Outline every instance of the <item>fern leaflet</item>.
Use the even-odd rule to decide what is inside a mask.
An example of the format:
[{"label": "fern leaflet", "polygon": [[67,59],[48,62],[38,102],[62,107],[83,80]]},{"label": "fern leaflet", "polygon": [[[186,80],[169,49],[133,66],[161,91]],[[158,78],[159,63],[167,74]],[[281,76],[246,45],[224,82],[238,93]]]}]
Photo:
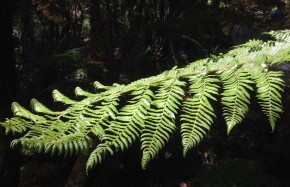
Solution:
[{"label": "fern leaflet", "polygon": [[180,81],[176,79],[171,79],[162,83],[159,87],[155,96],[154,100],[152,104],[154,107],[150,108],[145,121],[145,125],[142,131],[141,141],[142,145],[141,147],[143,151],[142,162],[142,168],[146,168],[149,161],[155,157],[169,139],[170,135],[175,129],[175,114],[177,114],[179,107],[181,103],[184,92],[180,87],[184,86],[185,82]]},{"label": "fern leaflet", "polygon": [[222,81],[224,85],[223,86],[224,92],[220,95],[222,95],[221,102],[223,105],[223,109],[224,115],[227,125],[227,133],[229,134],[232,129],[236,124],[240,123],[245,116],[248,111],[248,106],[250,103],[250,95],[247,90],[253,90],[253,89],[250,85],[254,83],[251,79],[251,77],[246,68],[242,67],[237,70],[233,69],[232,70],[223,72],[220,76]]},{"label": "fern leaflet", "polygon": [[187,152],[201,141],[205,135],[207,130],[209,130],[213,122],[213,118],[215,115],[213,109],[208,99],[216,100],[215,95],[218,95],[218,91],[219,87],[218,84],[219,80],[214,76],[209,75],[204,77],[198,76],[200,77],[191,77],[190,80],[191,84],[188,92],[194,96],[191,98],[187,98],[183,105],[181,117],[181,121],[182,123],[181,127],[181,131],[183,150],[183,155],[186,156]]},{"label": "fern leaflet", "polygon": [[281,93],[283,90],[284,85],[284,81],[280,77],[284,74],[281,72],[277,72],[271,71],[267,72],[259,71],[261,72],[257,72],[253,75],[257,84],[256,83],[257,89],[257,96],[258,100],[263,112],[267,116],[270,123],[273,131],[275,127],[277,119],[279,118],[279,113],[283,113],[281,98]]},{"label": "fern leaflet", "polygon": [[115,121],[113,121],[111,125],[104,131],[106,132],[102,138],[100,143],[97,147],[91,154],[87,163],[87,170],[91,169],[95,165],[101,162],[105,158],[107,151],[114,155],[114,148],[117,152],[121,148],[122,152],[130,146],[138,138],[139,140],[141,128],[144,126],[144,120],[148,110],[150,107],[151,101],[153,96],[153,92],[147,87],[141,87],[131,93],[132,99],[128,101],[128,105],[125,105],[120,111]]}]

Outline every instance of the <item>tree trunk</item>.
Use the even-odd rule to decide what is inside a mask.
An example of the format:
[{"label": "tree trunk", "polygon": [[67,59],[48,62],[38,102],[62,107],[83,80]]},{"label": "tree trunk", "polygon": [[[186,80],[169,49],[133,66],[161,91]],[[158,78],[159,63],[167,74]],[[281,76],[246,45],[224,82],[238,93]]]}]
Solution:
[{"label": "tree trunk", "polygon": [[87,155],[79,155],[76,160],[71,171],[68,179],[65,185],[65,187],[82,187],[86,185],[87,178],[86,171],[86,164],[88,157]]},{"label": "tree trunk", "polygon": [[22,27],[21,42],[22,52],[21,56],[22,60],[22,63],[26,64],[30,64],[31,62],[31,54],[35,53],[36,52],[32,51],[36,49],[34,39],[34,26],[32,23],[32,4],[31,0],[23,0],[22,4],[21,21]]},{"label": "tree trunk", "polygon": [[126,24],[129,30],[122,33],[121,33],[117,41],[118,41],[114,48],[112,58],[113,56],[112,61],[109,65],[108,68],[110,80],[110,83],[120,82],[120,74],[122,73],[122,69],[126,55],[129,53],[133,46],[136,38],[138,35],[138,31],[140,24],[140,20],[142,16],[142,12],[144,3],[144,0],[137,0],[132,8],[132,9],[127,10],[127,15],[123,15],[126,17],[127,16],[128,17],[124,19],[128,21]]},{"label": "tree trunk", "polygon": [[[0,8],[1,6],[1,17],[0,23],[1,27],[0,32],[1,39],[0,46],[1,52],[0,56],[1,60],[0,77],[0,120],[3,121],[5,117],[9,117],[11,115],[10,108],[11,102],[15,100],[16,96],[15,73],[14,45],[12,32],[13,20],[13,9],[16,1],[1,1]],[[20,159],[18,152],[10,149],[10,145],[11,137],[4,135],[4,129],[0,128],[0,132],[0,176],[1,186],[8,186],[10,187],[19,186],[19,169]]]}]

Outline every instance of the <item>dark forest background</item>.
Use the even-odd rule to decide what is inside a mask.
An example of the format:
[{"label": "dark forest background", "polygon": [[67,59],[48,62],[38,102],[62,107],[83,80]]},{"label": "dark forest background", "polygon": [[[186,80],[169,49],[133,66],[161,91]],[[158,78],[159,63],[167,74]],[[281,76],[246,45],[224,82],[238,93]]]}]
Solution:
[{"label": "dark forest background", "polygon": [[[92,91],[92,83],[96,80],[106,85],[117,83],[125,84],[138,79],[158,74],[175,66],[182,67],[196,60],[225,52],[233,46],[238,45],[250,39],[268,39],[262,33],[266,31],[290,28],[288,1],[267,0],[124,0],[1,0],[0,43],[0,121],[12,116],[10,105],[13,101],[17,101],[28,107],[30,98],[36,98],[46,105],[52,105],[51,91],[57,89],[69,96],[73,97],[73,91],[76,86]],[[174,135],[169,144],[150,165],[147,170],[142,170],[140,164],[140,151],[138,145],[118,155],[108,158],[87,177],[85,170],[86,155],[65,158],[33,153],[10,148],[11,136],[4,135],[4,129],[0,129],[0,186],[40,187],[61,186],[71,187],[94,186],[104,187],[117,186],[146,186],[150,187],[173,186],[187,187],[198,186],[290,186],[290,129],[289,125],[290,115],[290,89],[286,87],[284,101],[285,111],[275,131],[271,133],[270,126],[260,113],[257,106],[253,106],[246,119],[227,136],[223,120],[217,121],[214,128],[208,137],[185,158],[181,155],[180,135]],[[285,76],[287,82],[289,77]]]}]

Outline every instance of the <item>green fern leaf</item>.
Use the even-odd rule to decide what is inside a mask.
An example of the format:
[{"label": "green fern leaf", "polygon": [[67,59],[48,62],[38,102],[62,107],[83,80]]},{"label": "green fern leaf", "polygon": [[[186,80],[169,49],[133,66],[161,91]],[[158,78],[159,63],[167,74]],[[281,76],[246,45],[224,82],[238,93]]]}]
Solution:
[{"label": "green fern leaf", "polygon": [[242,121],[248,111],[248,106],[250,103],[250,95],[247,90],[253,90],[252,86],[250,85],[254,83],[251,79],[251,78],[250,74],[246,71],[247,69],[242,67],[237,70],[233,69],[223,72],[220,76],[221,79],[223,83],[223,87],[224,91],[221,95],[222,95],[221,102],[223,105],[223,112],[227,125],[227,134],[229,134],[233,127]]},{"label": "green fern leaf", "polygon": [[152,97],[154,96],[152,91],[147,87],[141,87],[131,93],[132,99],[128,101],[128,104],[123,107],[118,114],[115,121],[113,121],[109,127],[105,131],[105,133],[101,140],[101,143],[97,147],[91,154],[88,160],[87,165],[87,171],[97,164],[101,162],[106,156],[108,151],[112,155],[120,149],[123,151],[131,146],[133,142],[135,142],[140,136],[141,129],[144,125],[144,120],[151,103]]},{"label": "green fern leaf", "polygon": [[191,85],[188,92],[194,96],[191,98],[187,98],[183,105],[181,117],[182,124],[181,127],[181,131],[183,150],[183,154],[185,158],[188,151],[196,145],[205,137],[206,131],[210,130],[211,126],[213,122],[213,117],[215,117],[214,111],[208,99],[216,100],[215,96],[218,95],[218,91],[219,87],[218,84],[219,80],[214,76],[198,77],[195,76],[190,78]]},{"label": "green fern leaf", "polygon": [[[250,102],[250,96],[249,92],[255,83],[257,90],[257,98],[263,111],[269,120],[273,130],[277,120],[282,112],[281,93],[285,84],[281,78],[282,72],[267,71],[271,65],[290,60],[290,31],[278,31],[270,33],[275,39],[267,42],[256,40],[252,40],[243,45],[238,46],[227,53],[199,60],[183,68],[175,67],[159,75],[138,80],[126,85],[113,84],[112,86],[105,86],[98,82],[93,83],[97,93],[85,91],[78,87],[75,90],[75,95],[84,99],[80,100],[72,100],[55,89],[52,94],[55,101],[65,104],[65,109],[61,111],[53,111],[34,99],[31,100],[32,113],[16,103],[12,103],[12,107],[15,117],[6,120],[0,124],[7,132],[18,133],[26,133],[21,138],[13,140],[10,146],[14,146],[18,143],[22,145],[23,149],[29,149],[34,151],[67,156],[80,153],[88,153],[94,139],[101,139],[100,143],[91,154],[87,164],[87,172],[94,166],[103,161],[108,153],[112,155],[121,150],[128,149],[135,141],[140,140],[143,154],[141,166],[145,168],[150,160],[156,157],[159,152],[169,140],[172,133],[176,130],[175,117],[182,106],[181,115],[181,133],[184,156],[203,139],[211,128],[215,115],[210,100],[216,100],[220,82],[223,86],[223,91],[221,99],[223,110],[229,133],[231,129],[245,118]],[[183,102],[186,83],[184,81],[189,79],[189,91],[190,97]]]},{"label": "green fern leaf", "polygon": [[60,102],[68,105],[72,105],[77,103],[77,101],[72,100],[64,95],[60,92],[57,90],[53,90],[52,95],[53,98],[55,102]]},{"label": "green fern leaf", "polygon": [[14,133],[12,134],[19,133],[23,133],[30,129],[31,129],[34,123],[33,122],[26,119],[24,119],[20,117],[13,117],[15,118],[8,119],[7,118],[5,122],[1,122],[0,125],[1,126],[2,126],[6,129],[5,132],[7,135],[10,132]]},{"label": "green fern leaf", "polygon": [[283,112],[283,109],[281,99],[281,93],[283,90],[284,85],[284,81],[280,78],[284,75],[283,74],[282,72],[276,72],[272,71],[266,72],[262,71],[252,73],[256,83],[257,89],[257,96],[258,100],[263,112],[267,116],[272,128],[272,132],[275,128],[275,125],[277,120],[280,116],[279,114]]},{"label": "green fern leaf", "polygon": [[175,113],[176,115],[180,105],[183,98],[184,92],[180,87],[185,86],[185,82],[180,81],[176,79],[170,79],[161,83],[158,89],[153,102],[153,108],[150,108],[145,121],[145,125],[142,131],[141,142],[142,144],[141,149],[143,150],[142,163],[142,168],[145,169],[149,161],[155,157],[169,139],[170,135],[175,129]]},{"label": "green fern leaf", "polygon": [[[72,101],[58,91],[54,91],[54,97],[58,99],[56,100],[72,105],[62,112],[54,112],[45,107],[35,99],[31,100],[31,105],[34,111],[42,113],[43,117],[37,123],[28,133],[21,138],[13,141],[12,145],[16,145],[17,143],[21,143],[23,147],[40,152],[44,150],[46,153],[50,151],[53,156],[57,151],[59,155],[64,154],[64,156],[75,154],[87,152],[91,145],[92,141],[88,134],[91,132],[100,137],[104,134],[103,128],[107,126],[109,116],[110,117],[114,118],[116,111],[116,105],[118,105],[118,93],[115,97],[109,96],[108,100],[104,100],[101,105],[95,106],[90,104],[93,103],[100,97],[97,96],[93,97],[93,94],[85,94],[91,96],[74,105]],[[77,88],[77,92],[79,92],[81,88]],[[25,111],[22,107],[20,111]],[[19,109],[16,111],[19,113]]]}]

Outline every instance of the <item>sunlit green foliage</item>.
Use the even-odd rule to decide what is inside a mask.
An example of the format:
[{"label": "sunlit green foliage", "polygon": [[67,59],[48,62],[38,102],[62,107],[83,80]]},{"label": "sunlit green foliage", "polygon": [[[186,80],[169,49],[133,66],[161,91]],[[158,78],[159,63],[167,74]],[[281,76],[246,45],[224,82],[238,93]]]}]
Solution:
[{"label": "sunlit green foliage", "polygon": [[[250,103],[250,93],[255,93],[263,112],[268,118],[273,130],[276,122],[282,111],[281,95],[284,85],[282,78],[283,73],[269,70],[271,65],[290,60],[290,31],[270,32],[275,39],[267,42],[252,40],[247,43],[237,47],[225,54],[197,61],[183,68],[174,68],[159,75],[141,79],[126,85],[115,84],[111,86],[105,86],[97,82],[93,83],[97,93],[87,92],[78,87],[74,90],[76,95],[85,98],[79,101],[70,99],[55,89],[53,93],[54,100],[65,105],[67,109],[60,111],[53,111],[34,99],[30,100],[33,113],[25,109],[17,103],[13,103],[12,107],[15,117],[0,123],[8,132],[19,133],[26,133],[23,137],[16,139],[12,142],[12,147],[20,143],[24,149],[61,155],[69,155],[81,153],[88,153],[92,147],[93,140],[98,137],[101,141],[90,154],[87,164],[87,170],[103,161],[108,153],[112,155],[118,151],[128,149],[135,141],[140,141],[143,154],[142,159],[142,167],[145,168],[150,160],[154,159],[169,140],[173,132],[180,129],[184,156],[204,138],[213,125],[215,114],[212,102],[221,98],[222,108],[227,127],[227,134],[244,119],[248,111]],[[178,114],[182,123],[176,123]],[[179,128],[176,124],[182,124]]]}]

